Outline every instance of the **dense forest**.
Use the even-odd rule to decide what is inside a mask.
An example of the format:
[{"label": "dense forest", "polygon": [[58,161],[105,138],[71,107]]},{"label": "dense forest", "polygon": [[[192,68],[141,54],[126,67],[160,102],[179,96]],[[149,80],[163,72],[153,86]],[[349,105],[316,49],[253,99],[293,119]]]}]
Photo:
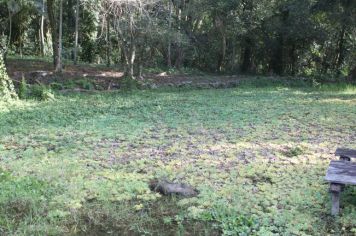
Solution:
[{"label": "dense forest", "polygon": [[53,56],[54,68],[57,72],[62,70],[62,61],[67,60],[118,66],[124,70],[129,77],[141,77],[142,68],[151,67],[178,68],[192,68],[207,72],[233,74],[298,75],[308,76],[323,75],[332,75],[337,77],[354,76],[356,68],[356,32],[355,27],[356,1],[349,0],[164,0],[10,0],[1,0],[0,5],[0,30],[2,49],[8,55],[13,54],[49,57]]}]

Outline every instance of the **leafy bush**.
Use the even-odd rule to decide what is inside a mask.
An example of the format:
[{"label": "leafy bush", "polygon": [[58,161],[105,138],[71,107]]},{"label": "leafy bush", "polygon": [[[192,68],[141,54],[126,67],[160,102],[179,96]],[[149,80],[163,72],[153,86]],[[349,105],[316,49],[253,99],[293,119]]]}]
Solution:
[{"label": "leafy bush", "polygon": [[82,79],[75,82],[75,84],[81,88],[87,90],[94,90],[95,88],[94,84],[90,81],[87,79]]},{"label": "leafy bush", "polygon": [[247,235],[251,234],[252,230],[256,227],[257,223],[253,218],[242,215],[235,211],[237,209],[230,209],[225,206],[219,206],[207,212],[202,217],[211,221],[218,222],[220,228],[222,229],[223,235]]},{"label": "leafy bush", "polygon": [[50,89],[46,88],[42,91],[42,93],[41,100],[45,101],[54,100],[54,98],[55,98],[53,93]]},{"label": "leafy bush", "polygon": [[51,90],[51,89],[46,86],[42,84],[35,84],[37,85],[32,85],[30,88],[30,97],[36,99],[43,101],[53,100],[54,99],[54,95]]},{"label": "leafy bush", "polygon": [[56,90],[69,89],[73,89],[78,88],[88,90],[93,90],[95,89],[95,85],[94,84],[91,80],[83,78],[84,79],[80,79],[72,80],[74,79],[67,80],[63,83],[53,83],[50,85],[51,89]]},{"label": "leafy bush", "polygon": [[121,89],[126,90],[128,91],[137,89],[139,88],[139,84],[138,81],[129,77],[126,77],[122,79],[121,84]]},{"label": "leafy bush", "polygon": [[22,78],[22,80],[19,87],[19,92],[18,94],[20,99],[24,99],[28,98],[29,93],[28,88],[28,86],[26,82],[25,78]]},{"label": "leafy bush", "polygon": [[51,89],[54,90],[61,90],[65,87],[61,84],[59,83],[51,83],[50,86]]}]

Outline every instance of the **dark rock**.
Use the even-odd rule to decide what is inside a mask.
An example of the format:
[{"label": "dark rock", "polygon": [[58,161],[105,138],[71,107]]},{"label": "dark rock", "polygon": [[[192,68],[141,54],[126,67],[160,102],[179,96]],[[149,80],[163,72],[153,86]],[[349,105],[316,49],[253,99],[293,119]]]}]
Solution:
[{"label": "dark rock", "polygon": [[161,193],[163,195],[178,195],[186,197],[193,197],[198,195],[198,191],[192,187],[186,184],[182,183],[172,183],[172,182],[155,180],[150,182],[150,189],[153,191]]}]

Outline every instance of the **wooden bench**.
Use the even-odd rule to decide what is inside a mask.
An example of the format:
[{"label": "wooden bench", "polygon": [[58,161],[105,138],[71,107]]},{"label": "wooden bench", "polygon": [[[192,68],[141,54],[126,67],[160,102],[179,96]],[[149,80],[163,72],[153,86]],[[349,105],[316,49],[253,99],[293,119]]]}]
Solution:
[{"label": "wooden bench", "polygon": [[331,161],[329,168],[326,175],[325,180],[330,183],[330,190],[332,201],[332,208],[331,212],[334,216],[339,214],[340,208],[340,194],[343,189],[343,185],[356,185],[356,163],[351,162],[351,158],[356,158],[356,150],[348,149],[342,149],[340,148],[336,150],[335,155],[340,156],[340,161]]}]

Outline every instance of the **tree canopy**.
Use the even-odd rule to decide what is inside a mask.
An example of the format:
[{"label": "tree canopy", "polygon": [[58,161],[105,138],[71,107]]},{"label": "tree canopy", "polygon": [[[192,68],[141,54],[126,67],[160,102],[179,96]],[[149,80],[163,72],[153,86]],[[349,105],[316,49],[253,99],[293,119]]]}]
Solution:
[{"label": "tree canopy", "polygon": [[[3,0],[0,4],[0,22],[3,35],[8,37],[8,52],[24,55],[35,55],[52,56],[55,64],[61,58],[92,63],[102,63],[119,65],[125,68],[125,72],[132,77],[140,76],[142,68],[160,66],[181,68],[188,67],[210,72],[291,75],[305,75],[330,74],[347,76],[355,70],[355,45],[356,39],[355,22],[356,2],[351,0],[277,0],[273,1],[259,0],[115,0],[44,0],[28,1]],[[61,2],[63,7],[62,24],[60,28],[60,10]],[[62,38],[58,33],[63,32]]]}]

